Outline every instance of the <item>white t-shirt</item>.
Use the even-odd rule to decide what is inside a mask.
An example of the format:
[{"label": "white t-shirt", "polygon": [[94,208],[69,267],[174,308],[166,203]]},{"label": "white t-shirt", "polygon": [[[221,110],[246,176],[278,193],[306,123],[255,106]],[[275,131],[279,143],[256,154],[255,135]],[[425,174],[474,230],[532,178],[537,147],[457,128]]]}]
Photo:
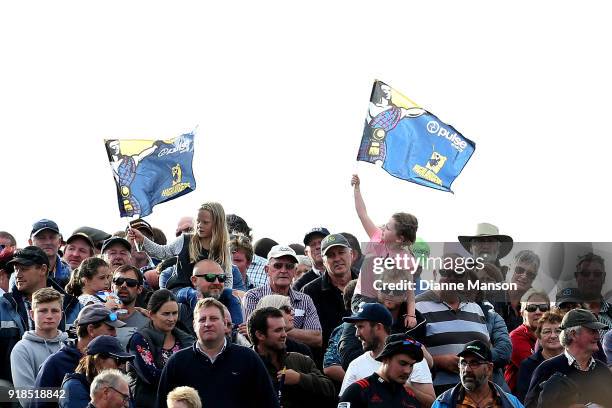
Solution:
[{"label": "white t-shirt", "polygon": [[[345,374],[339,395],[341,396],[349,385],[357,381],[373,374],[379,368],[382,363],[373,358],[370,351],[368,351],[358,357],[350,363]],[[413,366],[413,370],[408,380],[413,383],[432,383],[431,373],[425,359],[421,360],[423,361],[417,363]]]}]

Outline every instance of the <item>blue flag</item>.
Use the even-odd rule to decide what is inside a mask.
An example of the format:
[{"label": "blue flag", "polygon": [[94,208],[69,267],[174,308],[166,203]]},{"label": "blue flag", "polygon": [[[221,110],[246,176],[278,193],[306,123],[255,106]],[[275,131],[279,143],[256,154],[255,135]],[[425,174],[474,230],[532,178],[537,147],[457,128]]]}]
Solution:
[{"label": "blue flag", "polygon": [[372,92],[357,160],[373,163],[382,161],[382,168],[395,177],[443,191],[452,192],[450,188],[453,181],[460,174],[475,150],[475,143],[463,136],[451,126],[441,121],[434,115],[422,109],[418,105],[383,82],[375,80]]},{"label": "blue flag", "polygon": [[145,216],[149,215],[156,204],[168,201],[193,191],[197,187],[192,168],[194,149],[194,136],[192,132],[169,140],[140,140],[136,139],[122,140],[113,139],[105,141],[106,150],[116,183],[119,209],[121,217]]}]

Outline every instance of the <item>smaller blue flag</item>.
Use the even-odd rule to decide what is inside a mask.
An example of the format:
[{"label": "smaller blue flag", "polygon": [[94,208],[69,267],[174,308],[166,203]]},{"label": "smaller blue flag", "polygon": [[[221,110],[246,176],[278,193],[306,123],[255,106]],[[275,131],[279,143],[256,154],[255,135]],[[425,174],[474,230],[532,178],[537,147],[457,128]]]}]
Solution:
[{"label": "smaller blue flag", "polygon": [[106,150],[116,183],[119,209],[121,217],[145,217],[152,212],[153,206],[177,198],[192,191],[197,187],[192,167],[194,148],[194,136],[192,132],[169,140],[112,139],[105,141]]},{"label": "smaller blue flag", "polygon": [[382,168],[395,177],[443,191],[451,192],[451,184],[461,172],[475,151],[475,143],[463,136],[451,126],[441,121],[434,115],[421,108],[411,100],[381,81],[375,81],[372,92],[357,160],[373,163],[382,161]]}]

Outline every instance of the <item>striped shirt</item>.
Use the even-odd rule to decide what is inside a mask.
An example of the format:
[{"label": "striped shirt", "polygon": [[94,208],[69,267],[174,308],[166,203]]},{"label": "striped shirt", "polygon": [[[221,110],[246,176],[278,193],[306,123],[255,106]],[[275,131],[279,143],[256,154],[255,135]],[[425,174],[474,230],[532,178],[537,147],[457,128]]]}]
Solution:
[{"label": "striped shirt", "polygon": [[[457,310],[453,310],[449,305],[442,301],[434,291],[428,291],[417,297],[416,309],[422,314],[426,321],[426,333],[425,344],[432,356],[447,354],[456,355],[463,350],[465,344],[473,340],[479,340],[490,344],[489,335],[483,310],[477,303],[462,301]],[[460,380],[458,374],[439,370],[434,379],[434,385],[457,384]]]},{"label": "striped shirt", "polygon": [[254,254],[253,258],[251,263],[247,269],[246,273],[250,281],[255,287],[259,287],[263,286],[267,284],[267,274],[264,268],[267,264],[267,260],[264,258]]},{"label": "striped shirt", "polygon": [[[311,297],[306,294],[289,289],[289,296],[294,312],[294,327],[300,329],[321,331],[322,330],[317,312]],[[260,300],[267,295],[276,294],[267,282],[264,286],[249,290],[245,294],[243,300],[243,314],[246,322]]]}]

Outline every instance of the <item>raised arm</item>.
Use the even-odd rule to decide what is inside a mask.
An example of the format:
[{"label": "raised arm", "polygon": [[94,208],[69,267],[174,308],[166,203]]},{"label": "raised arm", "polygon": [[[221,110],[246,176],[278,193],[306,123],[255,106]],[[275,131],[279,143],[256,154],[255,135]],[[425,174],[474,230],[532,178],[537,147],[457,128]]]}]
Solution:
[{"label": "raised arm", "polygon": [[358,216],[365,230],[369,237],[373,236],[378,228],[373,222],[368,215],[364,201],[360,191],[360,180],[358,175],[354,174],[352,177],[351,184],[354,188],[354,194],[355,208]]}]

